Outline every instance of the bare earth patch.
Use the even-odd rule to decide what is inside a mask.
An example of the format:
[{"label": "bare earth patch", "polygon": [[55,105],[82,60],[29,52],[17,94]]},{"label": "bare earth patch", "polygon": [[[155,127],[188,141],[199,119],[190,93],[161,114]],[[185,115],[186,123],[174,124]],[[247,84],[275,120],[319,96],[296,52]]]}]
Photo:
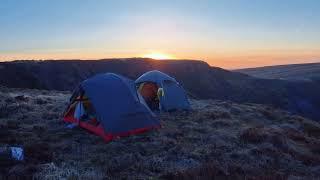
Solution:
[{"label": "bare earth patch", "polygon": [[153,177],[168,179],[192,179],[196,178],[207,179],[218,178],[231,179],[235,178],[248,179],[283,179],[294,178],[315,179],[320,176],[320,124],[316,122],[269,107],[255,104],[238,104],[230,102],[207,100],[192,100],[193,112],[177,112],[161,114],[162,129],[139,135],[123,138],[106,143],[100,138],[80,128],[67,129],[61,119],[62,114],[70,96],[69,92],[12,89],[0,88],[0,146],[22,146],[25,150],[25,162],[10,162],[0,161],[0,177],[21,177],[45,179],[111,179],[115,178],[146,179]]}]

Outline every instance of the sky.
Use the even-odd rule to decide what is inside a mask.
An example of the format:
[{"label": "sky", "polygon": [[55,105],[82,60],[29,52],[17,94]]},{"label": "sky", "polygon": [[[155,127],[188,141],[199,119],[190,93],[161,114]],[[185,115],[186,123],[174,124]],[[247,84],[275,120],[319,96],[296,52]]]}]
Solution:
[{"label": "sky", "polygon": [[0,61],[23,59],[90,59],[113,58],[146,57],[151,54],[155,54],[161,57],[167,57],[179,59],[192,59],[205,60],[209,65],[232,69],[270,65],[314,62],[320,62],[320,0],[314,0],[177,0],[41,0],[0,0]]}]

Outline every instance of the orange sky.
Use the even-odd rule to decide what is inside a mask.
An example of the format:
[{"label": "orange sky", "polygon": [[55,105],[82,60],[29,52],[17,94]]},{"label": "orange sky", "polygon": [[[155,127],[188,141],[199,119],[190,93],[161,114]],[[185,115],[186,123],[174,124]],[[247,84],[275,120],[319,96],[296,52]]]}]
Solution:
[{"label": "orange sky", "polygon": [[17,53],[13,54],[9,53],[5,54],[0,54],[0,60],[14,60],[25,59],[34,60],[57,59],[92,59],[115,58],[140,57],[145,57],[153,53],[157,53],[170,57],[177,59],[192,59],[201,60],[205,61],[212,66],[222,67],[228,69],[234,69],[265,66],[273,65],[290,64],[301,63],[316,62],[320,62],[320,50],[305,51],[297,50],[287,50],[279,51],[275,50],[246,52],[233,51],[215,52],[210,54],[209,52],[205,53],[206,52],[186,51],[185,53],[170,51],[171,50],[166,51],[146,50],[146,53],[139,53],[131,52],[123,53],[121,52],[117,53],[83,50],[80,52],[74,50],[64,51],[54,51],[43,53]]}]

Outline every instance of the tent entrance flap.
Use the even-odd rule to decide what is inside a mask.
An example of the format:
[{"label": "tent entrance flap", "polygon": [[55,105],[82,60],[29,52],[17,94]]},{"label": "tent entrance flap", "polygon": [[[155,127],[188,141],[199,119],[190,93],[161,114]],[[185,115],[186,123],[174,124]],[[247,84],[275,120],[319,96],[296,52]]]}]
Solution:
[{"label": "tent entrance flap", "polygon": [[144,82],[146,83],[141,83],[139,86],[138,91],[140,94],[144,99],[146,103],[151,110],[158,110],[159,108],[159,99],[157,93],[159,88],[157,84],[152,82]]},{"label": "tent entrance flap", "polygon": [[84,122],[90,123],[91,125],[95,125],[95,126],[99,125],[99,122],[97,120],[96,114],[93,106],[89,99],[84,95],[79,95],[78,97],[73,99],[73,102],[70,103],[69,108],[66,113],[65,116],[66,117],[70,117],[67,119],[74,119],[74,121],[79,122],[79,121]]}]

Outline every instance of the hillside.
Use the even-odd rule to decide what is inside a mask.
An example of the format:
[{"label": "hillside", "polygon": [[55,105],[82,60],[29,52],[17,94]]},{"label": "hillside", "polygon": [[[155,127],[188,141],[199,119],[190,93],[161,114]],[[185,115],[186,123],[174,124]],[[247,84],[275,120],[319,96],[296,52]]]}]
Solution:
[{"label": "hillside", "polygon": [[236,70],[236,72],[240,72],[243,73],[260,78],[273,79],[297,80],[309,80],[319,81],[320,83],[320,63],[310,63],[306,64],[295,64],[289,65],[269,66],[265,67],[253,68],[244,69]]},{"label": "hillside", "polygon": [[183,112],[165,113],[160,116],[162,128],[145,134],[118,139],[106,144],[102,139],[80,128],[70,129],[66,128],[60,117],[70,95],[68,92],[37,90],[0,88],[0,139],[1,145],[14,145],[24,147],[26,160],[19,162],[0,161],[0,177],[12,177],[32,176],[39,179],[61,178],[75,179],[79,178],[88,179],[118,178],[147,179],[153,177],[159,177],[169,179],[193,179],[197,177],[211,179],[218,178],[275,179],[300,178],[311,179],[320,177],[320,124],[316,122],[276,109],[267,106],[255,104],[240,104],[227,101],[199,100],[192,100],[193,112]]},{"label": "hillside", "polygon": [[26,61],[4,62],[0,63],[0,84],[10,87],[19,88],[29,88],[55,90],[71,90],[79,84],[83,80],[95,74],[109,72],[119,73],[128,77],[134,79],[147,71],[156,69],[165,72],[177,79],[192,97],[199,99],[205,99],[228,100],[240,103],[255,103],[271,105],[303,116],[317,120],[320,119],[320,83],[302,81],[300,82],[292,82],[280,80],[272,80],[260,79],[236,72],[232,72],[216,67],[211,67],[203,61],[178,60],[164,61],[158,61],[150,59],[144,59],[134,58],[131,59],[87,60],[43,61]]}]

